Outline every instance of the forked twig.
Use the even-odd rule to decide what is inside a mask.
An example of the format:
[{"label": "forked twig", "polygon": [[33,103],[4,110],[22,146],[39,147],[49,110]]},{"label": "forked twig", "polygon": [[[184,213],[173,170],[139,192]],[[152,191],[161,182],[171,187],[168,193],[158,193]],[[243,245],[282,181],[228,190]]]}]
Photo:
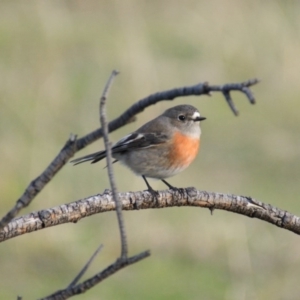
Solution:
[{"label": "forked twig", "polygon": [[229,106],[235,115],[237,117],[239,113],[235,106],[230,94],[231,91],[240,91],[244,93],[248,99],[250,103],[251,104],[255,104],[255,99],[253,94],[249,87],[253,85],[258,83],[260,81],[257,79],[251,79],[247,81],[240,83],[236,83],[226,84],[222,86],[211,86],[211,91],[221,91],[223,94]]}]

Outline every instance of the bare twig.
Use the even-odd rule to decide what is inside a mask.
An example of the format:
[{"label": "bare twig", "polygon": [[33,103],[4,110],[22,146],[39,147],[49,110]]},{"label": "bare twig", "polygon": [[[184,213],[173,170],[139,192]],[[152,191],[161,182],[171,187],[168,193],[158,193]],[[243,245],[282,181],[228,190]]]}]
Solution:
[{"label": "bare twig", "polygon": [[105,108],[106,102],[110,88],[111,88],[113,81],[115,78],[119,73],[117,70],[113,70],[105,86],[100,99],[99,112],[100,120],[100,124],[102,128],[103,132],[103,138],[109,143],[107,135],[108,135],[108,127],[106,117],[106,112]]},{"label": "bare twig", "polygon": [[[200,83],[192,86],[177,88],[153,94],[145,98],[138,101],[117,118],[110,122],[108,125],[109,133],[125,125],[134,120],[134,116],[142,111],[149,106],[153,105],[160,101],[167,100],[172,100],[178,97],[208,95],[212,92],[221,92],[227,94],[232,90],[241,92],[245,94],[251,103],[254,103],[254,98],[249,88],[259,82],[255,79],[244,82],[222,85],[210,85],[207,83]],[[72,135],[63,148],[57,155],[47,168],[34,180],[30,183],[23,194],[17,201],[15,205],[0,221],[0,229],[6,225],[19,213],[21,209],[29,205],[34,198],[75,153],[103,136],[101,127],[100,128],[76,140],[76,136]],[[228,102],[234,113],[237,114],[237,111]]]},{"label": "bare twig", "polygon": [[150,252],[148,250],[137,255],[130,257],[125,260],[121,260],[119,259],[115,262],[99,273],[80,284],[71,287],[64,290],[56,291],[58,292],[41,299],[46,300],[50,300],[66,299],[75,295],[81,294],[94,287],[94,286],[115,273],[120,270],[127,266],[137,262],[149,256]]},{"label": "bare twig", "polygon": [[77,284],[77,283],[85,273],[91,264],[103,247],[102,243],[96,250],[88,261],[79,273],[70,284],[69,283],[68,289],[72,287]]},{"label": "bare twig", "polygon": [[235,115],[237,116],[239,112],[238,111],[235,106],[230,94],[231,91],[240,91],[244,93],[248,99],[251,104],[255,104],[255,99],[253,94],[249,88],[251,86],[259,82],[259,80],[257,79],[251,79],[247,81],[242,83],[236,83],[226,84],[222,86],[211,86],[211,91],[221,91],[223,94],[229,106]]},{"label": "bare twig", "polygon": [[[139,209],[162,208],[181,206],[191,206],[204,208],[225,210],[265,221],[284,229],[300,234],[300,217],[292,214],[286,211],[258,201],[250,197],[240,196],[202,191],[191,188],[186,188],[183,194],[169,190],[159,191],[159,195],[157,201],[153,201],[151,195],[148,191],[119,193],[119,198],[122,203],[123,210],[136,210],[137,206]],[[102,213],[115,210],[115,205],[112,194],[108,189],[102,194],[96,195],[67,204],[31,213],[12,220],[4,229],[0,231],[0,242],[16,237],[23,234],[66,223],[73,222],[77,222],[81,219],[98,213]]]},{"label": "bare twig", "polygon": [[118,197],[116,185],[113,172],[112,164],[111,145],[109,141],[108,134],[108,125],[106,119],[106,113],[105,106],[108,93],[110,87],[114,78],[116,77],[118,73],[117,71],[113,71],[104,89],[102,96],[100,100],[100,118],[103,134],[103,136],[106,152],[107,167],[110,184],[114,200],[116,204],[116,211],[118,222],[120,234],[121,244],[121,252],[120,259],[126,259],[128,250],[127,244],[125,227],[122,212],[122,204]]}]

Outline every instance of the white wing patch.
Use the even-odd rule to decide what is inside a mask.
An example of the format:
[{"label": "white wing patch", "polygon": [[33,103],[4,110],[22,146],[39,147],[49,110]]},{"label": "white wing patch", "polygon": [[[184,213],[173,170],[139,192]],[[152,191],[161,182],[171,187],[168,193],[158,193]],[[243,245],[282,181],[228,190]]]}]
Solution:
[{"label": "white wing patch", "polygon": [[[120,148],[121,147],[125,149],[126,149],[126,147],[130,148],[132,147],[136,149],[140,148],[141,149],[157,146],[157,143],[155,143],[151,144],[151,139],[149,140],[147,140],[147,136],[149,135],[142,133],[132,133],[128,135],[127,135],[121,139],[115,144],[113,145],[112,149]],[[140,147],[139,144],[139,140],[140,142]]]},{"label": "white wing patch", "polygon": [[143,137],[143,135],[142,134],[138,134],[135,138],[130,138],[134,135],[132,134],[128,134],[130,135],[127,135],[120,139],[115,145],[117,145],[124,144],[122,145],[128,144],[134,141]]}]

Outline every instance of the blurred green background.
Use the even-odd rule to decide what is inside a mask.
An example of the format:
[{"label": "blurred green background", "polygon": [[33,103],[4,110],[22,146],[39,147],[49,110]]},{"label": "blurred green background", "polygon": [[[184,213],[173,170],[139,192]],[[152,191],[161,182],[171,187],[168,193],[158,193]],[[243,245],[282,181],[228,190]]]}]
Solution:
[{"label": "blurred green background", "polygon": [[[172,105],[188,103],[196,106],[207,119],[202,126],[202,149],[195,163],[183,173],[169,180],[174,186],[194,186],[202,190],[248,195],[300,215],[299,186],[300,172],[300,121],[299,117],[300,99],[300,1],[205,1],[201,0],[173,1],[0,1],[0,138],[1,142],[0,175],[1,216],[11,207],[32,179],[39,175],[62,147],[71,132],[81,136],[99,127],[98,100],[104,85],[112,69],[117,68],[121,73],[116,79],[110,94],[108,108],[110,118],[116,117],[136,101],[154,92],[208,81],[212,84],[239,82],[255,77],[262,79],[261,83],[253,88],[258,104],[252,107],[243,95],[236,93],[232,95],[241,115],[235,118],[221,95],[183,98],[171,102],[162,102],[140,114],[137,121],[111,134],[111,139],[115,141]],[[222,211],[215,211],[213,217],[208,210],[192,208],[169,209],[126,212],[125,217],[130,253],[135,254],[146,249],[151,249],[151,257],[118,273],[87,293],[75,299],[300,299],[300,240],[298,236],[261,221]],[[0,299],[15,299],[18,294],[27,299],[42,297],[68,284],[101,242],[105,247],[85,277],[92,275],[114,261],[119,253],[119,237],[115,213],[106,213],[87,218],[76,224],[68,224],[25,235],[2,243],[0,249]],[[97,165],[66,166],[22,214],[73,201],[101,192],[109,186],[103,162]],[[145,189],[145,183],[121,165],[115,164],[116,183],[120,191]],[[77,157],[104,148],[101,140],[77,153]],[[164,185],[157,181],[150,181],[155,189],[165,189]]]}]

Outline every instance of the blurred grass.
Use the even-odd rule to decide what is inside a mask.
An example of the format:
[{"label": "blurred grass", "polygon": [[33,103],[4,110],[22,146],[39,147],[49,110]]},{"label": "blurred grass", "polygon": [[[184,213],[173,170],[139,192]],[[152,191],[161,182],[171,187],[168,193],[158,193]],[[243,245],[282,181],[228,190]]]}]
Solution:
[{"label": "blurred grass", "polygon": [[[1,207],[2,215],[23,192],[30,181],[40,174],[60,149],[71,132],[83,135],[99,126],[98,99],[112,68],[121,71],[110,94],[108,109],[110,118],[116,117],[135,101],[154,92],[205,81],[215,84],[241,81],[254,77],[262,79],[261,83],[253,88],[258,104],[250,107],[243,95],[233,93],[234,100],[240,111],[240,117],[234,118],[221,95],[215,94],[211,97],[177,99],[174,103],[189,103],[198,107],[208,120],[203,123],[202,150],[195,163],[183,174],[171,179],[172,184],[179,186],[195,186],[200,189],[248,195],[300,215],[300,204],[296,197],[299,192],[300,141],[299,136],[300,127],[299,114],[300,36],[299,1],[195,1],[175,2],[157,1],[31,1],[20,1],[2,1],[0,5],[0,138],[1,142],[0,175]],[[260,221],[218,211],[211,217],[208,211],[182,208],[125,213],[131,254],[150,248],[153,256],[140,263],[120,272],[78,299],[297,299],[300,292],[298,281],[300,274],[297,236]],[[69,283],[100,242],[106,246],[88,274],[93,274],[115,259],[119,252],[119,243],[115,215],[111,213],[91,217],[74,225],[70,224],[23,236],[2,244],[0,250],[1,274],[0,299],[10,299],[20,295],[28,299],[40,297],[63,287]],[[84,165],[76,167],[66,166],[23,213],[72,201],[99,192],[109,186],[103,163],[96,166]],[[122,166],[115,165],[117,184],[121,191],[145,189],[144,182]],[[116,140],[174,104],[165,102],[150,108],[138,117],[138,121],[110,135]],[[89,153],[103,147],[100,140],[77,155]],[[165,188],[161,183],[153,181],[153,186],[158,189]]]}]

